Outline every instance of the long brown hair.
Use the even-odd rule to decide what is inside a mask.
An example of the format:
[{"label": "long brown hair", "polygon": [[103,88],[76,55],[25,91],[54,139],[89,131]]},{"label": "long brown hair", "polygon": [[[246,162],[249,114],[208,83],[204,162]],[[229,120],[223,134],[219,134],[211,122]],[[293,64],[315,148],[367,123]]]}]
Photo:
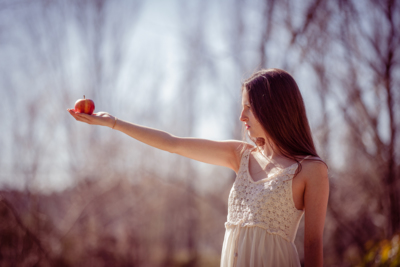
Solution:
[{"label": "long brown hair", "polygon": [[[311,155],[317,157],[319,157],[316,151],[309,124],[307,117],[303,99],[297,84],[291,75],[283,70],[274,68],[272,69],[264,69],[256,72],[242,84],[242,93],[245,89],[248,93],[250,104],[255,118],[259,121],[270,140],[268,142],[272,141],[281,154],[297,162],[299,166],[296,174],[301,171],[301,164],[298,160],[298,157]],[[264,138],[257,138],[257,140],[252,140],[258,147],[265,144]]]}]

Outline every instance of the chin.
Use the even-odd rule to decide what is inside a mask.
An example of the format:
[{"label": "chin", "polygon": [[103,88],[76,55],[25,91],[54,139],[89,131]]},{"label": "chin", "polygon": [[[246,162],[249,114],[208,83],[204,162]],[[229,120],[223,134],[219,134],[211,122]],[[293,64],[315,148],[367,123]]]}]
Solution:
[{"label": "chin", "polygon": [[256,139],[259,137],[255,135],[249,132],[248,131],[248,136],[251,138]]},{"label": "chin", "polygon": [[260,135],[256,135],[249,132],[248,135],[250,138],[257,140],[260,138],[264,139],[265,141],[265,137],[264,137]]},{"label": "chin", "polygon": [[251,130],[247,130],[248,135],[253,138],[255,138],[260,137],[258,135],[254,133],[255,132]]}]

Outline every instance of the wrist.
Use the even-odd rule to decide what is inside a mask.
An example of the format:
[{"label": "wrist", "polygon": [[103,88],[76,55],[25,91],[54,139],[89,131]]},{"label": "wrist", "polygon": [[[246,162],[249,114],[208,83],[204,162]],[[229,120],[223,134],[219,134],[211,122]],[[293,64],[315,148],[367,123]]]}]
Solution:
[{"label": "wrist", "polygon": [[114,117],[114,121],[113,121],[111,126],[110,127],[111,129],[115,129],[116,123],[117,125],[117,119],[118,121],[117,117]]}]

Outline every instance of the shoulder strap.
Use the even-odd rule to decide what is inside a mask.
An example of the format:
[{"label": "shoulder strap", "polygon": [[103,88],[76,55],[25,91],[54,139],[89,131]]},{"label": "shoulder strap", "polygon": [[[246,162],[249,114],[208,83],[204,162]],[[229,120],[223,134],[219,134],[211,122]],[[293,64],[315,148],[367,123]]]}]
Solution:
[{"label": "shoulder strap", "polygon": [[[329,168],[325,161],[324,161],[319,157],[314,157],[316,158],[312,159],[313,161],[320,162],[326,165],[327,168]],[[310,157],[312,157],[312,155],[309,155],[307,156],[300,161],[300,163],[304,160]]]},{"label": "shoulder strap", "polygon": [[245,151],[244,150],[241,157],[240,168],[241,168],[247,165],[248,161],[248,156],[249,158],[251,151],[255,148],[246,148]]},{"label": "shoulder strap", "polygon": [[305,157],[300,161],[300,163],[311,156],[312,155],[309,155]]}]

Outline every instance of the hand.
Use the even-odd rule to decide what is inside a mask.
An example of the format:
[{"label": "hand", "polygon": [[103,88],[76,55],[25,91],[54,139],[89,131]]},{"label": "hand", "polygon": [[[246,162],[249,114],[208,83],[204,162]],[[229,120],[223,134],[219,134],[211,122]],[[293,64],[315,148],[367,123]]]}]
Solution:
[{"label": "hand", "polygon": [[90,115],[83,113],[78,113],[73,109],[67,109],[68,112],[78,121],[84,122],[93,125],[97,125],[106,126],[112,128],[114,124],[116,118],[113,116],[106,112],[102,112],[94,113]]}]

